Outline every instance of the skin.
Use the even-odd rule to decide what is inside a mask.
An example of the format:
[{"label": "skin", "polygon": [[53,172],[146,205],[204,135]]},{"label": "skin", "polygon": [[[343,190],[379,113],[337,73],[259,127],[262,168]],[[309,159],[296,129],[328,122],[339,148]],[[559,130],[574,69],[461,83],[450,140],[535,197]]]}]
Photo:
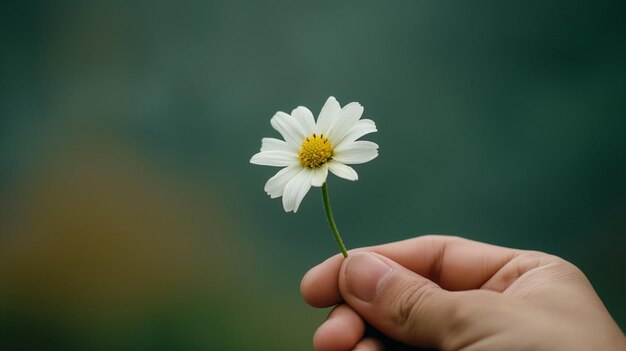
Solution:
[{"label": "skin", "polygon": [[583,273],[574,265],[558,257],[540,252],[510,249],[450,236],[424,236],[408,240],[350,251],[347,260],[337,254],[312,269],[302,279],[301,294],[308,304],[321,308],[336,306],[314,334],[314,350],[321,351],[356,350],[360,351],[407,350],[408,346],[452,350],[626,350],[626,338],[606,309]]}]

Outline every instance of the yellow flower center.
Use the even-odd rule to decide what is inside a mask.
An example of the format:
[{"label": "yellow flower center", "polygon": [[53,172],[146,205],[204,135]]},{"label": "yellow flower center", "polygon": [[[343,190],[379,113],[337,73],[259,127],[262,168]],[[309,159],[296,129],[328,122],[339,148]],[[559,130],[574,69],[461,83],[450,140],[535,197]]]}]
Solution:
[{"label": "yellow flower center", "polygon": [[306,138],[302,144],[301,149],[298,154],[299,156],[300,164],[304,167],[313,168],[317,168],[330,160],[333,154],[333,148],[331,142],[321,134],[320,135],[312,134],[311,136]]}]

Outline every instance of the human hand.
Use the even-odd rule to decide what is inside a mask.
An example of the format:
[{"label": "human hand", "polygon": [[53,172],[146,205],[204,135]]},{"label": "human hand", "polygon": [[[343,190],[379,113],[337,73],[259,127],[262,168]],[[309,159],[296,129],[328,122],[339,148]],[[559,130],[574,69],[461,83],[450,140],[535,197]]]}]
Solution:
[{"label": "human hand", "polygon": [[606,309],[583,273],[575,266],[561,258],[540,252],[510,249],[454,237],[440,236],[424,236],[403,241],[351,251],[347,260],[339,255],[332,257],[309,271],[302,280],[301,291],[306,302],[315,307],[337,306],[314,334],[314,347],[316,351],[367,350],[384,350],[380,340],[365,336],[366,322],[383,334],[406,345],[420,347],[435,347],[445,350],[626,350],[626,338]]}]

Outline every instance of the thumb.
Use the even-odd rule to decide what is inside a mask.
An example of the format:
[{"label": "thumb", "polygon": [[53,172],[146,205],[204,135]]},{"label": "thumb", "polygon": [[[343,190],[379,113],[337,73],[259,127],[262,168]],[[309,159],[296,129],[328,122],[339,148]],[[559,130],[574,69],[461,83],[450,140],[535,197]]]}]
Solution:
[{"label": "thumb", "polygon": [[367,321],[378,330],[388,336],[409,345],[418,346],[440,346],[445,332],[449,329],[450,319],[455,303],[451,297],[451,293],[440,288],[437,284],[405,268],[393,261],[383,256],[369,252],[356,252],[344,261],[339,277],[339,286],[343,299],[348,304]]}]

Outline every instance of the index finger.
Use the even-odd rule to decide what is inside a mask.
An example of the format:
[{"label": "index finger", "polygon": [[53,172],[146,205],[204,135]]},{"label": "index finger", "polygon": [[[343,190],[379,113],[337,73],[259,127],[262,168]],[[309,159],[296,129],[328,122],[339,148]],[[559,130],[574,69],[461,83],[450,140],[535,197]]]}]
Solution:
[{"label": "index finger", "polygon": [[[387,244],[358,249],[350,251],[368,250],[386,256],[399,264],[436,283],[446,290],[462,290],[477,289],[481,287],[497,272],[505,265],[523,251],[501,247],[452,236],[428,235]],[[342,255],[336,255],[313,268],[305,275],[301,283],[301,293],[306,302],[317,307],[326,307],[339,303],[341,299],[338,286],[338,276],[343,260]]]}]

